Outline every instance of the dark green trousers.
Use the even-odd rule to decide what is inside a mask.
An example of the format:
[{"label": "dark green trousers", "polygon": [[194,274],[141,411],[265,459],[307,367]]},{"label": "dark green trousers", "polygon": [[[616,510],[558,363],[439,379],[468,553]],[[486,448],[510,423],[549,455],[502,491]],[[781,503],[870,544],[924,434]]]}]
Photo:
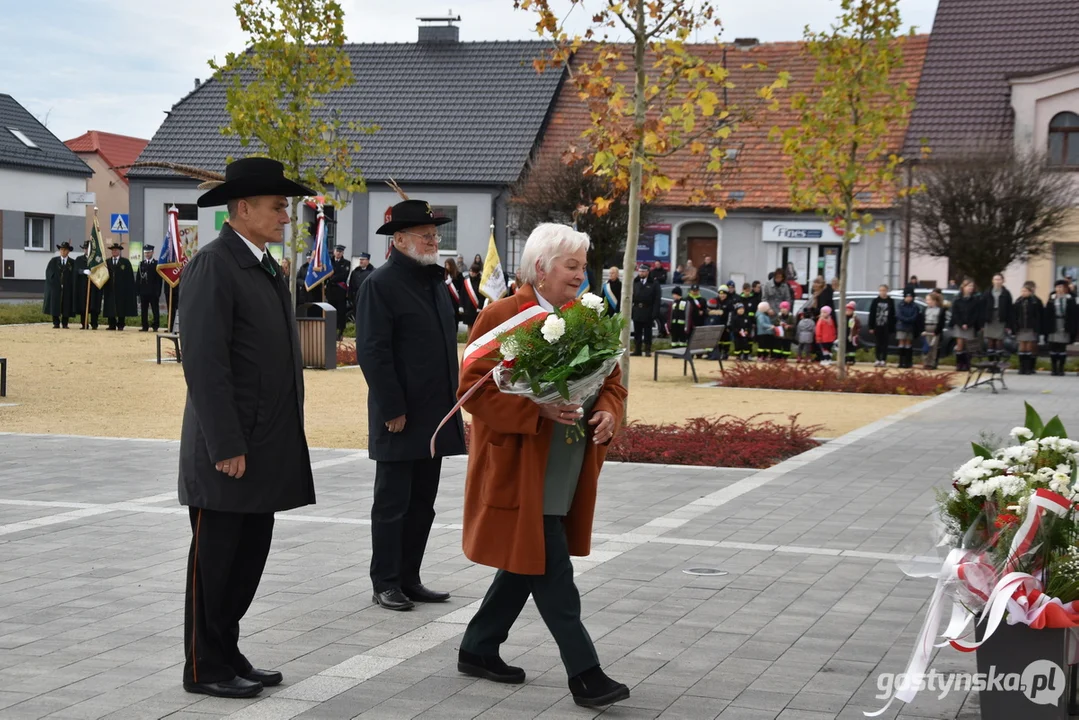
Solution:
[{"label": "dark green trousers", "polygon": [[524,575],[498,570],[493,581],[478,610],[466,629],[461,644],[461,650],[481,656],[496,656],[531,593],[542,617],[558,646],[567,674],[571,678],[600,664],[594,645],[581,620],[580,596],[575,584],[562,516],[544,515],[545,571],[543,575]]}]

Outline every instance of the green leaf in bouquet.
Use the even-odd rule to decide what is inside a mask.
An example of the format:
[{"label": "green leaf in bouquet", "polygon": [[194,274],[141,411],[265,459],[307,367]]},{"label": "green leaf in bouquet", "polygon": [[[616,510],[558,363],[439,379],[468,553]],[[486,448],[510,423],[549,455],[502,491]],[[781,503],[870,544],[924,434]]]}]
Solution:
[{"label": "green leaf in bouquet", "polygon": [[1059,416],[1055,416],[1047,423],[1046,423],[1040,434],[1035,433],[1035,437],[1045,438],[1052,437],[1065,438],[1067,437],[1065,429]]},{"label": "green leaf in bouquet", "polygon": [[591,354],[590,349],[588,345],[584,345],[570,364],[571,367],[576,367],[589,361]]},{"label": "green leaf in bouquet", "polygon": [[556,388],[558,389],[559,393],[567,402],[570,401],[570,394],[567,382],[563,379],[562,379],[555,382]]},{"label": "green leaf in bouquet", "polygon": [[983,446],[972,442],[972,446],[975,456],[980,457],[984,459],[992,459],[993,456],[991,451]]},{"label": "green leaf in bouquet", "polygon": [[529,374],[528,376],[528,380],[531,391],[536,395],[541,395],[541,387],[538,380]]},{"label": "green leaf in bouquet", "polygon": [[1033,434],[1035,438],[1043,437],[1041,434],[1044,427],[1043,423],[1039,415],[1036,411],[1030,404],[1025,402],[1026,414],[1025,425]]}]

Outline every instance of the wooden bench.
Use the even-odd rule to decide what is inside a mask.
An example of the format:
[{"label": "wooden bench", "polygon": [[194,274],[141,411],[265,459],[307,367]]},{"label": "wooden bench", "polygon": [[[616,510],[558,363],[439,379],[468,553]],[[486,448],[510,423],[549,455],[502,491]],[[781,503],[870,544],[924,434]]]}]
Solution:
[{"label": "wooden bench", "polygon": [[981,385],[989,385],[993,394],[997,394],[996,383],[1000,384],[1001,388],[1008,390],[1004,381],[1004,372],[1009,366],[1010,356],[1006,354],[1001,354],[994,356],[983,356],[982,360],[977,360],[971,363],[962,391],[977,387]]},{"label": "wooden bench", "polygon": [[[694,359],[698,357],[711,355],[716,349],[725,329],[724,325],[705,325],[694,328],[686,347],[657,350],[653,352],[654,360],[654,381],[658,381],[658,359],[662,355],[683,359],[683,375],[686,375],[687,366],[692,371],[694,384],[698,382]],[[719,356],[719,365],[721,372],[723,369],[722,356]]]},{"label": "wooden bench", "polygon": [[0,397],[6,397],[6,386],[7,364],[7,359],[0,356]]}]

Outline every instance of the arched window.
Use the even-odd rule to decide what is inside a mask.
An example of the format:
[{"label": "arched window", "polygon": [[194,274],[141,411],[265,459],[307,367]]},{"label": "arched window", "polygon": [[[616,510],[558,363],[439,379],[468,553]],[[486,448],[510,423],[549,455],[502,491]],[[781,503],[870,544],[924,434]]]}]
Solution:
[{"label": "arched window", "polygon": [[1061,112],[1053,117],[1049,125],[1049,142],[1048,163],[1052,166],[1068,166],[1079,167],[1079,114],[1071,112]]}]

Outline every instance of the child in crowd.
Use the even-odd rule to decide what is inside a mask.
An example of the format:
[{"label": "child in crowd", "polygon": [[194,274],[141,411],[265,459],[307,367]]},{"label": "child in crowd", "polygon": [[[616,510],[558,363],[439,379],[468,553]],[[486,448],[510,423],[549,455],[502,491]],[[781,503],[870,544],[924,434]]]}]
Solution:
[{"label": "child in crowd", "polygon": [[846,352],[845,361],[847,365],[854,365],[856,361],[856,353],[860,343],[860,334],[861,326],[855,312],[856,304],[853,300],[846,304]]},{"label": "child in crowd", "polygon": [[776,339],[775,325],[773,321],[774,312],[767,302],[759,302],[755,318],[756,326],[756,335],[758,362],[762,362],[770,358],[776,346]]},{"label": "child in crowd", "polygon": [[896,339],[899,346],[898,368],[913,368],[913,354],[912,341],[920,332],[921,313],[919,306],[915,303],[913,289],[909,288],[904,295],[903,300],[896,309]]},{"label": "child in crowd", "polygon": [[731,317],[730,332],[733,343],[735,357],[740,361],[745,361],[749,359],[751,352],[751,345],[755,327],[754,323],[747,314],[743,303],[739,302],[734,304],[735,314]]},{"label": "child in crowd", "polygon": [[832,352],[832,347],[837,338],[836,326],[832,319],[832,309],[828,306],[823,306],[820,311],[820,316],[816,324],[816,333],[815,337],[819,353],[822,358],[822,364],[831,364]]},{"label": "child in crowd", "polygon": [[1033,281],[1027,281],[1020,291],[1020,296],[1011,307],[1009,326],[1015,333],[1019,352],[1019,375],[1035,375],[1038,352],[1038,342],[1042,327],[1044,315],[1044,305],[1035,294],[1036,286]]},{"label": "child in crowd", "polygon": [[681,287],[676,286],[672,290],[672,302],[669,310],[668,325],[670,329],[671,347],[686,347],[688,335],[687,328],[687,322],[689,315],[689,302],[684,299]]},{"label": "child in crowd", "polygon": [[812,310],[807,310],[802,315],[796,327],[798,345],[797,354],[797,363],[806,363],[810,362],[814,354],[813,349],[814,349],[816,333],[816,324],[814,319]]},{"label": "child in crowd", "polygon": [[795,338],[795,332],[796,320],[790,310],[790,303],[783,300],[780,304],[780,309],[775,319],[775,324],[781,329],[782,333],[778,338],[776,351],[773,354],[783,360],[789,359],[791,355],[791,348]]},{"label": "child in crowd", "polygon": [[943,307],[943,298],[941,294],[934,291],[926,297],[927,307],[924,314],[923,330],[920,336],[924,339],[926,346],[926,352],[923,365],[923,369],[936,369],[938,360],[937,361],[944,326],[945,314]]},{"label": "child in crowd", "polygon": [[887,365],[887,357],[890,338],[896,327],[896,309],[894,301],[888,295],[890,288],[886,285],[880,285],[878,293],[878,297],[873,299],[869,309],[868,322],[874,335],[876,360],[875,367],[883,367]]}]

